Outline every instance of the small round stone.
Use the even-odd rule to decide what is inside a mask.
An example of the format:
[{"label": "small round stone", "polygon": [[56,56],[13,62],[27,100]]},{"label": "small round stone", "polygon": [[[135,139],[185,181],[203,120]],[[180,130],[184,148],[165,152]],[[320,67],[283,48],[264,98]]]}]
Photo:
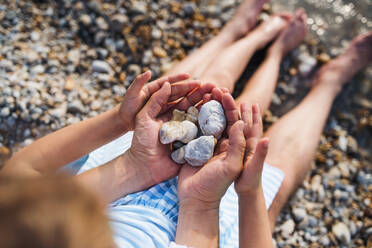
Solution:
[{"label": "small round stone", "polygon": [[186,115],[185,111],[181,111],[177,109],[174,109],[173,112],[172,121],[184,121],[186,119]]},{"label": "small round stone", "polygon": [[209,161],[209,160],[213,155],[215,144],[215,138],[212,136],[202,136],[192,141],[191,141],[186,145],[185,150],[185,159],[190,165],[195,166],[201,166],[207,162]]},{"label": "small round stone", "polygon": [[211,100],[203,105],[201,108],[198,118],[199,125],[204,135],[209,136],[207,135],[212,135],[218,139],[219,138],[220,138],[226,126],[226,119],[222,105],[217,101],[213,100]]},{"label": "small round stone", "polygon": [[190,121],[194,123],[197,123],[198,122],[198,118],[199,112],[197,108],[193,106],[192,106],[188,108],[186,116],[186,120]]},{"label": "small round stone", "polygon": [[163,144],[167,144],[171,143],[175,141],[180,141],[184,143],[187,143],[194,139],[197,135],[198,130],[196,125],[194,123],[184,120],[186,121],[179,122],[181,121],[171,121],[164,123],[160,129],[159,134],[160,142]]},{"label": "small round stone", "polygon": [[176,162],[178,164],[182,164],[186,163],[186,160],[184,159],[185,153],[185,146],[182,146],[182,147],[172,152],[171,155],[172,160]]},{"label": "small round stone", "polygon": [[332,231],[337,238],[339,240],[344,243],[350,243],[351,237],[351,236],[350,232],[348,228],[344,223],[340,222],[332,226]]}]

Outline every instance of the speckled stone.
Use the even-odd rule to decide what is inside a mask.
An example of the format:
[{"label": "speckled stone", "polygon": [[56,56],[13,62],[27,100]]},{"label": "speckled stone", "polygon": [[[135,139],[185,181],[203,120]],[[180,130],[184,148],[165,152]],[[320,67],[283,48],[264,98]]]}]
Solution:
[{"label": "speckled stone", "polygon": [[183,143],[187,143],[194,139],[197,135],[198,130],[197,126],[193,123],[189,121],[186,120],[181,122],[179,121],[171,121],[164,123],[160,129],[159,135],[161,144],[167,144],[171,143],[175,141],[180,141]]},{"label": "speckled stone", "polygon": [[185,159],[190,165],[195,166],[201,166],[207,162],[213,155],[215,144],[216,144],[215,139],[213,136],[203,136],[191,141],[186,145],[185,150]]},{"label": "speckled stone", "polygon": [[198,118],[199,125],[204,135],[209,136],[207,135],[212,135],[216,138],[219,139],[221,136],[223,132],[226,127],[226,119],[222,105],[217,101],[213,100],[211,100],[203,105],[201,108]]}]

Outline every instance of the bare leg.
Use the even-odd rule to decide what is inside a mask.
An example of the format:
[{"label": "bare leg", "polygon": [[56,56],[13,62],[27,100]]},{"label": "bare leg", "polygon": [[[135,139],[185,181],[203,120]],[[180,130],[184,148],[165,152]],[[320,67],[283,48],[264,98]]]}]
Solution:
[{"label": "bare leg", "polygon": [[247,102],[251,104],[258,103],[263,114],[269,107],[278,77],[281,60],[288,52],[298,46],[305,36],[307,31],[306,18],[307,18],[304,10],[300,9],[296,13],[291,19],[287,26],[269,49],[266,58],[262,64],[249,80],[240,96],[236,100],[239,105],[242,102]]},{"label": "bare leg", "polygon": [[277,196],[269,210],[269,216],[273,227],[277,217],[290,196],[302,182],[310,168],[310,164],[313,159],[314,154],[318,145],[319,139],[334,99],[341,90],[343,85],[351,79],[355,73],[372,61],[372,32],[365,35],[361,35],[354,39],[354,40],[346,52],[330,62],[322,68],[314,79],[312,90],[299,105],[288,113],[272,126],[266,134],[270,139],[270,147],[266,162],[283,170],[286,176]]},{"label": "bare leg", "polygon": [[203,71],[220,51],[231,44],[238,39],[248,33],[249,30],[254,26],[257,21],[257,15],[261,12],[263,4],[270,0],[244,0],[237,10],[234,16],[224,27],[219,34],[210,40],[194,52],[172,68],[165,75],[180,73],[181,72],[186,72],[190,73],[192,77],[196,78],[200,77],[201,72]]},{"label": "bare leg", "polygon": [[230,92],[234,89],[234,84],[240,76],[254,52],[259,49],[264,47],[269,42],[276,37],[279,33],[287,24],[287,22],[290,17],[289,15],[278,15],[272,17],[263,23],[250,33],[243,38],[223,50],[219,52],[219,54],[202,74],[201,76],[201,80],[214,83],[218,86],[227,88]]}]

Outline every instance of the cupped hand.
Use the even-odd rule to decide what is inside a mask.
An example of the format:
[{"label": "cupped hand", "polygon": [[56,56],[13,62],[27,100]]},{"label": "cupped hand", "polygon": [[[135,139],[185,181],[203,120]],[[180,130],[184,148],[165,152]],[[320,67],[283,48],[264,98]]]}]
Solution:
[{"label": "cupped hand", "polygon": [[170,95],[168,101],[173,101],[178,99],[184,96],[186,91],[188,92],[195,88],[200,86],[200,82],[193,80],[194,81],[180,82],[189,78],[189,74],[185,73],[162,77],[154,81],[147,83],[151,77],[151,71],[146,71],[145,73],[138,75],[131,85],[128,89],[124,97],[122,102],[118,108],[118,115],[119,119],[126,131],[130,131],[134,129],[134,121],[137,114],[142,108],[146,103],[151,96],[153,94],[161,88],[166,82],[170,83],[171,87]]},{"label": "cupped hand", "polygon": [[268,151],[268,146],[269,142],[268,138],[261,138],[262,134],[262,121],[260,113],[259,106],[255,103],[251,108],[248,104],[244,103],[241,106],[241,117],[245,124],[244,133],[246,140],[246,149],[244,163],[244,167],[242,172],[239,177],[235,181],[235,189],[238,195],[242,195],[247,194],[254,193],[261,189],[261,178],[264,161]]},{"label": "cupped hand", "polygon": [[239,120],[239,112],[235,105],[234,100],[230,94],[218,89],[214,89],[211,95],[206,95],[204,100],[209,100],[212,98],[221,102],[225,111],[228,125],[228,144],[225,150],[215,156],[207,163],[201,167],[193,167],[187,164],[182,167],[179,173],[178,184],[178,196],[180,201],[180,205],[185,206],[190,206],[198,208],[218,208],[220,200],[225,193],[230,184],[238,177],[242,169],[246,143],[244,135],[244,125],[243,121]]},{"label": "cupped hand", "polygon": [[[170,120],[171,116],[171,111],[175,108],[183,110],[200,102],[204,94],[210,93],[215,86],[212,84],[203,84],[198,88],[189,90],[185,87],[179,88],[171,87],[171,83],[165,82],[157,92],[153,94],[145,105],[136,116],[134,127],[134,134],[131,147],[124,155],[128,157],[137,170],[136,174],[147,182],[146,186],[149,187],[153,185],[176,176],[181,166],[172,161],[170,154],[170,145],[161,144],[159,140],[159,130],[163,123]],[[176,97],[186,96],[175,104],[171,105],[167,102],[174,100]],[[178,92],[173,92],[175,88]]]}]

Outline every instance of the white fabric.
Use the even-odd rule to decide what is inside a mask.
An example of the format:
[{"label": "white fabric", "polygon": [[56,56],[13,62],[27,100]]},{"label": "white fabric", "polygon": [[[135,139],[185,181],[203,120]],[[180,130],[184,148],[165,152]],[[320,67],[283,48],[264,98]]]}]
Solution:
[{"label": "white fabric", "polygon": [[183,245],[179,245],[173,242],[171,242],[169,248],[193,248],[191,247],[185,246]]}]

